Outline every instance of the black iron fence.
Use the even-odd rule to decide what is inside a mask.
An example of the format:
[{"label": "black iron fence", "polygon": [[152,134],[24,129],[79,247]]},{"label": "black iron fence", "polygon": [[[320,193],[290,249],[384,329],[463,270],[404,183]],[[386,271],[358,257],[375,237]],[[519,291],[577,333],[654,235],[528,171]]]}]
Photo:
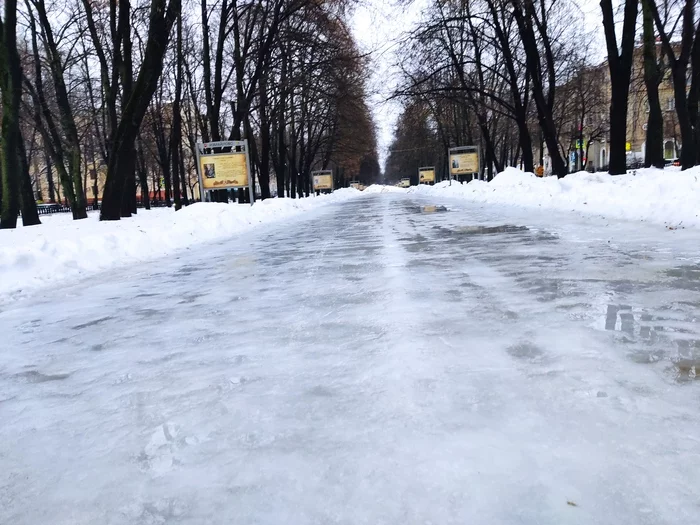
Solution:
[{"label": "black iron fence", "polygon": [[56,213],[60,213],[71,212],[70,207],[59,203],[52,203],[48,204],[37,204],[37,210],[39,215],[50,215]]},{"label": "black iron fence", "polygon": [[[61,203],[47,203],[45,204],[37,204],[38,215],[49,215],[59,213],[71,213],[71,208],[65,204]],[[150,202],[150,207],[158,208],[159,207],[166,207],[169,205],[164,201],[155,200]],[[88,211],[95,211],[101,209],[101,202],[99,202],[96,207],[93,202],[87,205]],[[144,204],[141,202],[137,202],[137,208],[144,208]],[[172,202],[169,206],[173,206]]]}]

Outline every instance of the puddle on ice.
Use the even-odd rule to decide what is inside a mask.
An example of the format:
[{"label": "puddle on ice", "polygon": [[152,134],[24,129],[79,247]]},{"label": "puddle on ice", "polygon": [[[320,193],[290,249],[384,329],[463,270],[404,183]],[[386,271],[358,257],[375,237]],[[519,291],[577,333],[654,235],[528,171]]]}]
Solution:
[{"label": "puddle on ice", "polygon": [[453,235],[487,235],[503,233],[511,234],[529,232],[528,228],[524,226],[507,225],[489,226],[477,225],[479,226],[461,226],[449,229],[442,227],[437,228],[447,233]]},{"label": "puddle on ice", "polygon": [[670,269],[666,271],[667,275],[671,277],[682,278],[688,280],[700,280],[700,265],[686,265]]},{"label": "puddle on ice", "polygon": [[428,214],[433,213],[445,212],[449,210],[444,206],[438,205],[424,205],[419,208],[420,213]]},{"label": "puddle on ice", "polygon": [[630,306],[622,305],[608,305],[605,320],[605,330],[619,332],[622,336],[621,342],[630,347],[626,357],[636,364],[652,364],[660,362],[670,363],[666,370],[679,382],[694,381],[700,374],[700,328],[695,321],[695,313],[681,309],[661,308],[658,312],[640,311]]},{"label": "puddle on ice", "polygon": [[58,381],[66,379],[71,375],[66,373],[62,374],[55,374],[49,375],[38,372],[39,371],[32,371],[24,372],[16,375],[16,376],[24,379],[29,383],[41,383],[53,381]]},{"label": "puddle on ice", "polygon": [[481,235],[485,235],[501,233],[520,233],[528,231],[528,228],[523,226],[507,225],[500,226],[493,226],[489,227],[485,226],[467,226],[456,228],[455,232],[462,234]]},{"label": "puddle on ice", "polygon": [[687,265],[670,269],[665,272],[667,276],[673,278],[672,285],[676,288],[687,290],[700,291],[700,265]]},{"label": "puddle on ice", "polygon": [[525,360],[538,360],[545,356],[545,352],[541,348],[536,345],[529,342],[521,342],[507,348],[507,352],[513,357]]},{"label": "puddle on ice", "polygon": [[677,373],[676,379],[680,382],[692,381],[700,378],[697,374],[700,374],[700,357],[696,359],[680,359],[674,362],[674,367]]}]

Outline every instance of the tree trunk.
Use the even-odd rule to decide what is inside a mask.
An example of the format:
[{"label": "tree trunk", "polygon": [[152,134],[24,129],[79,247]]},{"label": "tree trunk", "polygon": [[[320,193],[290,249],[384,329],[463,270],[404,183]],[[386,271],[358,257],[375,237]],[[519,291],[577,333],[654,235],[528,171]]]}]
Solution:
[{"label": "tree trunk", "polygon": [[501,48],[505,65],[508,72],[508,77],[511,94],[514,104],[514,116],[519,134],[519,144],[522,151],[522,158],[524,171],[529,172],[534,172],[534,159],[532,147],[532,140],[529,128],[527,124],[528,119],[526,103],[524,103],[519,84],[521,80],[515,69],[514,59],[510,43],[504,32],[501,24],[500,11],[496,9],[496,3],[492,1],[488,2],[492,17],[494,26]]},{"label": "tree trunk", "polygon": [[31,180],[29,173],[29,164],[27,158],[24,141],[20,134],[19,141],[19,145],[20,163],[22,168],[20,176],[21,177],[20,196],[20,203],[23,226],[29,226],[41,224],[38,213]]},{"label": "tree trunk", "polygon": [[182,139],[181,122],[182,118],[180,105],[182,88],[182,62],[184,58],[182,54],[182,17],[178,17],[177,23],[176,40],[177,38],[176,55],[177,64],[176,71],[175,98],[172,109],[173,113],[170,141],[170,154],[172,162],[172,167],[171,171],[173,178],[174,202],[176,211],[182,208],[180,188],[181,190],[180,163],[180,144]]},{"label": "tree trunk", "polygon": [[170,207],[172,195],[171,190],[171,146],[170,142],[171,138],[166,131],[164,120],[162,115],[163,109],[158,102],[155,107],[155,112],[151,110],[151,120],[158,164],[161,170],[164,187],[165,201],[167,206]]},{"label": "tree trunk", "polygon": [[268,109],[267,74],[263,74],[260,80],[259,86],[260,102],[259,106],[260,122],[260,138],[259,167],[258,179],[261,189],[261,200],[270,198],[270,150],[271,146],[270,127]]},{"label": "tree trunk", "polygon": [[644,77],[649,107],[649,112],[647,122],[645,160],[645,167],[655,167],[661,169],[665,168],[664,155],[664,124],[659,92],[659,86],[663,78],[663,70],[658,61],[653,16],[649,6],[649,0],[641,0],[643,16],[643,45],[644,67]]},{"label": "tree trunk", "polygon": [[614,175],[625,174],[627,167],[626,153],[628,98],[628,86],[625,86],[623,81],[613,82],[610,111],[610,140],[609,163],[609,174]]},{"label": "tree trunk", "polygon": [[[71,203],[71,208],[73,219],[76,220],[87,218],[87,214],[85,193],[83,189],[83,180],[81,174],[81,160],[79,143],[77,143],[67,151],[69,162],[69,166],[68,170],[72,185],[74,189],[74,198]],[[76,131],[75,139],[78,140]]]},{"label": "tree trunk", "polygon": [[[488,121],[481,116],[478,116],[479,123],[481,130],[483,139],[485,146],[485,153],[487,158],[490,159],[489,168],[491,170],[492,168],[490,164],[495,164],[495,166],[497,173],[502,171],[502,167],[499,163],[496,157],[495,146],[494,146],[490,131],[488,128]],[[493,179],[493,173],[489,170],[489,180]]]},{"label": "tree trunk", "polygon": [[700,163],[700,34],[700,24],[699,24],[691,54],[692,79],[688,95],[688,109],[689,115],[694,132],[694,141],[697,155],[696,164]]},{"label": "tree trunk", "polygon": [[56,191],[55,184],[53,176],[53,169],[52,164],[51,157],[48,151],[46,151],[44,156],[45,160],[46,177],[47,177],[49,196],[49,202],[51,203],[55,202],[56,198],[55,191]]},{"label": "tree trunk", "polygon": [[132,146],[132,150],[128,157],[126,164],[125,182],[122,195],[121,209],[120,210],[121,217],[127,218],[137,213],[136,184],[136,179],[135,170],[136,166],[135,159],[135,147]]},{"label": "tree trunk", "polygon": [[140,143],[136,149],[137,158],[136,159],[137,170],[141,191],[141,197],[143,208],[150,211],[150,198],[148,182],[148,173],[144,158],[143,150]]},{"label": "tree trunk", "polygon": [[[698,92],[700,88],[698,76],[699,72],[695,70],[695,66],[700,67],[700,50],[697,42],[700,37],[700,25],[696,24],[694,17],[695,7],[695,0],[685,0],[682,14],[680,19],[682,28],[680,44],[670,41],[674,35],[668,32],[660,16],[655,0],[647,0],[651,12],[671,68],[674,87],[674,91],[676,115],[680,129],[682,146],[681,153],[681,163],[683,171],[693,167],[698,156],[696,150],[696,132],[692,123],[697,120]],[[690,92],[687,92],[688,82],[688,67],[691,56],[693,60],[693,67]],[[674,26],[673,32],[677,32],[678,27]]]},{"label": "tree trunk", "polygon": [[582,114],[582,118],[579,124],[578,149],[577,156],[578,154],[578,171],[585,171],[584,156],[584,136],[583,132],[584,126],[584,122],[583,115],[585,115],[585,110]]},{"label": "tree trunk", "polygon": [[21,98],[21,88],[22,76],[20,60],[17,48],[16,37],[17,15],[17,0],[5,0],[5,7],[4,20],[0,24],[0,86],[2,93],[2,208],[0,215],[0,229],[9,229],[16,228],[20,205],[20,184],[22,167],[20,157],[20,139],[19,113]]},{"label": "tree trunk", "polygon": [[[250,121],[250,116],[248,113],[244,121],[245,137],[247,140],[249,150],[248,159],[250,163],[249,170],[252,186],[255,189],[256,173],[259,181],[259,173],[258,169],[259,165],[259,154],[256,139]],[[250,192],[247,187],[243,191],[245,198],[244,203],[250,203]],[[268,180],[268,196],[269,194],[269,178]]]},{"label": "tree trunk", "polygon": [[286,53],[283,53],[281,66],[280,87],[280,97],[278,111],[277,131],[278,163],[276,170],[277,188],[278,198],[285,198],[285,192],[289,196],[289,183],[288,172],[286,168],[287,163],[286,138],[285,130],[286,126],[285,114],[286,104],[287,76],[287,62]]},{"label": "tree trunk", "polygon": [[626,164],[627,121],[629,94],[635,39],[635,29],[638,10],[638,0],[625,0],[621,53],[618,49],[612,0],[601,0],[600,4],[603,15],[603,22],[608,53],[608,62],[611,86],[609,171],[611,175],[626,174]]},{"label": "tree trunk", "polygon": [[141,188],[141,196],[142,204],[145,210],[151,210],[147,173],[141,169],[139,172],[139,180]]},{"label": "tree trunk", "polygon": [[[567,172],[566,164],[560,153],[555,122],[549,100],[553,95],[554,86],[550,84],[548,97],[545,96],[542,78],[540,53],[536,36],[532,25],[535,17],[532,0],[524,0],[525,9],[523,13],[519,0],[513,0],[514,6],[514,14],[526,55],[526,67],[532,79],[532,93],[537,110],[538,120],[552,163],[553,172],[560,178],[566,176]],[[544,39],[545,35],[541,35]]]},{"label": "tree trunk", "polygon": [[179,152],[180,166],[180,180],[182,191],[181,197],[183,206],[187,206],[190,204],[190,200],[188,196],[188,188],[187,181],[186,170],[184,162],[184,154],[182,140],[178,145]]},{"label": "tree trunk", "polygon": [[521,150],[524,172],[533,173],[535,169],[531,134],[530,133],[526,119],[518,118],[516,121],[519,133],[519,146]]},{"label": "tree trunk", "polygon": [[686,88],[687,84],[686,72],[686,68],[674,67],[673,72],[675,104],[676,113],[681,135],[681,156],[680,158],[682,170],[690,169],[695,165],[696,157],[693,128],[691,124],[688,108]]},{"label": "tree trunk", "polygon": [[297,178],[296,171],[293,165],[290,162],[289,175],[290,181],[290,185],[289,196],[293,199],[297,198]]}]

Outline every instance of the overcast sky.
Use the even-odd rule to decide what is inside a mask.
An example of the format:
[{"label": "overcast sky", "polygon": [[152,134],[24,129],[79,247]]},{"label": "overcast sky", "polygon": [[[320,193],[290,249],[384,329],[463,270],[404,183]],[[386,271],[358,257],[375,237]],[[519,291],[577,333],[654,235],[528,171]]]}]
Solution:
[{"label": "overcast sky", "polygon": [[[419,21],[422,8],[428,4],[430,0],[416,0],[408,5],[401,5],[395,0],[359,0],[363,3],[356,8],[352,21],[353,32],[363,52],[371,53],[372,61],[372,75],[369,87],[373,112],[378,129],[380,164],[383,170],[389,144],[390,145],[399,108],[398,103],[386,101],[397,84],[398,76],[392,65],[396,62],[395,51],[403,33]],[[599,28],[602,34],[599,0],[578,0],[578,5],[585,15],[587,25],[592,28]],[[605,54],[601,41],[598,46],[601,57]]]},{"label": "overcast sky", "polygon": [[399,107],[396,102],[386,100],[398,83],[397,71],[391,66],[396,62],[395,53],[403,32],[419,20],[421,7],[427,4],[427,0],[418,0],[407,6],[397,7],[398,3],[394,0],[360,0],[364,3],[357,7],[353,19],[353,30],[362,52],[371,53],[372,63],[372,74],[369,87],[373,112],[378,129],[380,164],[383,171],[388,147],[391,141]]}]

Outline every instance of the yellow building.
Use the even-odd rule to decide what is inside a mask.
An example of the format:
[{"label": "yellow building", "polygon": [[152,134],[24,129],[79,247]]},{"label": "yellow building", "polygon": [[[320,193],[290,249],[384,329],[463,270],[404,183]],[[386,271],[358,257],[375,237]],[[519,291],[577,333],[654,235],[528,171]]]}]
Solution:
[{"label": "yellow building", "polygon": [[[611,87],[608,64],[604,62],[597,66],[585,69],[575,78],[558,88],[556,117],[560,125],[560,143],[562,151],[566,152],[571,172],[581,169],[581,163],[578,157],[581,136],[583,136],[584,159],[587,171],[607,171],[609,160],[609,114],[611,94]],[[646,148],[646,131],[649,110],[644,76],[643,51],[641,45],[636,48],[629,96],[627,124],[627,141],[628,165],[643,165]],[[672,79],[668,71],[659,88],[659,92],[664,122],[664,158],[670,161],[676,159],[680,152],[680,131],[675,110],[675,102]],[[551,166],[547,159],[545,150],[545,171],[551,174]],[[583,115],[583,131],[580,123]]]}]

